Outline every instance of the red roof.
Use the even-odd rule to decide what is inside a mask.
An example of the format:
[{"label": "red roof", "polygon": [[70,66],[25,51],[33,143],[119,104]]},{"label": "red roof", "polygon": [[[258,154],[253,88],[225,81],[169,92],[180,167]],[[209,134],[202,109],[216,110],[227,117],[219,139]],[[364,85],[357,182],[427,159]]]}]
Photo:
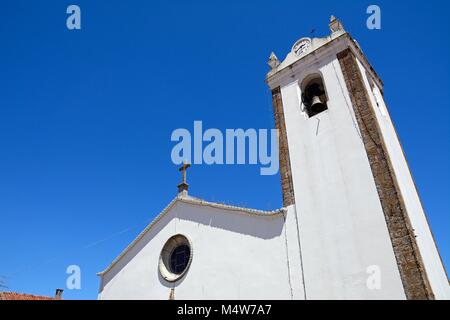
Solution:
[{"label": "red roof", "polygon": [[0,300],[59,300],[61,299],[47,296],[43,296],[28,294],[24,294],[12,292],[0,292]]}]

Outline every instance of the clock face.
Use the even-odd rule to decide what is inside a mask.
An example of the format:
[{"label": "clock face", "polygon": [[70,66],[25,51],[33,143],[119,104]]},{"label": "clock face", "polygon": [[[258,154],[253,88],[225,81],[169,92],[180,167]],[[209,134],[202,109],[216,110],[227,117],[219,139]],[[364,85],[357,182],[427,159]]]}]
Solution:
[{"label": "clock face", "polygon": [[298,56],[305,52],[310,48],[311,44],[311,40],[308,38],[303,38],[296,42],[296,43],[293,47],[293,52]]}]

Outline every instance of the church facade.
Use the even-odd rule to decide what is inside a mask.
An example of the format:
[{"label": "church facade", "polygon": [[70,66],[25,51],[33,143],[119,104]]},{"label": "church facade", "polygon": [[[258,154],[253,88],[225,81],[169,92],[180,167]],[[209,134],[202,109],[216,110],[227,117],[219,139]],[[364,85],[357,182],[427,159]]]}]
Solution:
[{"label": "church facade", "polygon": [[263,211],[210,202],[190,196],[185,178],[179,186],[179,193],[155,219],[105,270],[99,273],[101,279],[98,299],[450,299],[449,282],[400,143],[383,98],[383,84],[356,41],[345,31],[340,21],[332,17],[330,23],[331,34],[325,38],[302,38],[295,43],[287,57],[281,62],[273,53],[269,60],[270,70],[266,81],[272,93],[276,127],[279,131],[280,172],[283,196],[283,208],[272,211]]}]

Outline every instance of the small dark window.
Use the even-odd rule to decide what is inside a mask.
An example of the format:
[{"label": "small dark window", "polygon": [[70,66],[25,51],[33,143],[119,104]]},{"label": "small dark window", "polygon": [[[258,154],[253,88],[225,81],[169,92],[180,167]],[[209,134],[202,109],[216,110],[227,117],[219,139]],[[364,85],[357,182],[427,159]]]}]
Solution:
[{"label": "small dark window", "polygon": [[185,270],[188,265],[190,257],[190,249],[188,245],[183,244],[175,248],[172,252],[170,258],[170,266],[171,272],[175,273],[176,274],[181,274]]},{"label": "small dark window", "polygon": [[311,80],[307,81],[306,85],[302,86],[302,101],[306,109],[306,111],[309,117],[312,117],[328,109],[327,104],[327,99],[323,83],[320,77],[316,77]]}]

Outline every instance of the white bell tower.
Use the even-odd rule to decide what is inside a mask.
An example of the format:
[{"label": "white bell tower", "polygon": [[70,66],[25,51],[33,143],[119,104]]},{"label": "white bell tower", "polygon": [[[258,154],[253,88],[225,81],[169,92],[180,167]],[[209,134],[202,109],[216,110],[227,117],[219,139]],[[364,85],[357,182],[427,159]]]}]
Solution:
[{"label": "white bell tower", "polygon": [[275,54],[271,54],[269,61],[271,68],[266,80],[272,92],[276,126],[279,130],[280,166],[284,206],[288,209],[287,223],[296,224],[296,232],[288,236],[291,250],[299,253],[290,255],[291,263],[302,274],[292,279],[301,283],[297,297],[309,299],[450,299],[449,282],[437,249],[404,154],[383,98],[383,83],[366,58],[358,44],[344,29],[339,20],[331,16],[330,28],[331,34],[325,38],[303,38],[297,41],[283,62],[279,61]]}]

